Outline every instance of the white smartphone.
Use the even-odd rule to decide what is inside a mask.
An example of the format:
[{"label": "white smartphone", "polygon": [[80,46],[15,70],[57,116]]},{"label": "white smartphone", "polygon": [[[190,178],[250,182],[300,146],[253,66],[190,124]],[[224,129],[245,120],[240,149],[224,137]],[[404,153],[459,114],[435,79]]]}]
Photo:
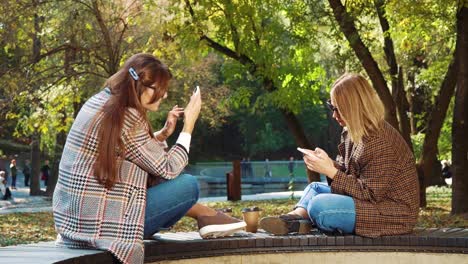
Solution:
[{"label": "white smartphone", "polygon": [[199,86],[197,85],[193,92],[193,93],[197,93],[199,90]]},{"label": "white smartphone", "polygon": [[306,155],[310,155],[309,151],[308,153],[307,150],[299,147],[298,148],[297,146],[297,150],[301,152]]}]

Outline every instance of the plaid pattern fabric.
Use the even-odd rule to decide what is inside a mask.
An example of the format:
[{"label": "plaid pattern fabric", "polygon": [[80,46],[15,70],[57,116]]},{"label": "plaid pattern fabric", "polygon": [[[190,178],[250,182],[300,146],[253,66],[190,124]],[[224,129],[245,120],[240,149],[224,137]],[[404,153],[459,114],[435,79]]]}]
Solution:
[{"label": "plaid pattern fabric", "polygon": [[[149,136],[148,127],[136,109],[128,109],[125,116],[122,138],[125,148],[125,159],[117,159],[120,164],[118,181],[112,189],[108,190],[98,183],[92,169],[97,157],[98,136],[99,124],[102,119],[102,107],[110,97],[110,90],[106,88],[88,100],[81,109],[68,135],[60,163],[59,170],[59,176],[53,198],[53,206],[55,225],[58,234],[57,245],[75,248],[93,248],[109,250],[123,263],[143,263],[144,257],[143,237],[146,197],[146,188],[148,175],[158,176],[171,180],[179,175],[188,162],[188,153],[181,145],[175,145],[168,151],[164,151],[164,145]],[[92,122],[96,116],[96,122]]]},{"label": "plaid pattern fabric", "polygon": [[348,195],[353,198],[356,208],[356,234],[369,237],[376,237],[384,235],[397,235],[411,232],[416,223],[419,210],[419,186],[414,158],[410,149],[400,134],[389,124],[385,122],[381,131],[369,137],[363,138],[362,142],[354,145],[348,136],[347,130],[343,130],[341,142],[339,146],[339,154],[334,165],[339,169],[333,180],[331,187],[333,193]]}]

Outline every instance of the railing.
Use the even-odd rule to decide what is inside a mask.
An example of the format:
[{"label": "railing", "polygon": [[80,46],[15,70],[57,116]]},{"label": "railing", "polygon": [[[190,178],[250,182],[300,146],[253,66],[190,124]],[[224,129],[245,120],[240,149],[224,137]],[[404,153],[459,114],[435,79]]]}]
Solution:
[{"label": "railing", "polygon": [[[267,172],[271,170],[271,178],[288,178],[292,176],[289,170],[290,162],[288,161],[270,161],[267,163],[264,161],[252,161],[250,162],[241,162],[241,172],[242,178],[269,178],[270,176]],[[189,165],[186,170],[190,174],[198,176],[214,177],[219,178],[224,178],[226,173],[232,170],[232,161],[227,162],[199,162],[193,165]],[[293,171],[292,175],[296,178],[307,178],[304,162],[301,160],[292,162]]]},{"label": "railing", "polygon": [[[254,194],[274,192],[303,190],[307,183],[306,169],[303,160],[291,162],[285,161],[262,161],[240,162],[240,169],[242,194]],[[233,171],[233,162],[199,162],[186,168],[185,172],[193,175],[197,177],[199,181],[201,192],[201,197],[220,196],[228,196],[227,188],[233,189],[227,186],[226,175]]]}]

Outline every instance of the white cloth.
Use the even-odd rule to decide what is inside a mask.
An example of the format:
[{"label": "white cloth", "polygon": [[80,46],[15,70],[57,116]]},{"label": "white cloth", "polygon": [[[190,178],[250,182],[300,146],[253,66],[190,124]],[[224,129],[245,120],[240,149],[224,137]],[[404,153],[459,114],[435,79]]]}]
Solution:
[{"label": "white cloth", "polygon": [[190,145],[191,141],[191,134],[185,132],[181,132],[179,135],[178,139],[176,143],[180,144],[181,145],[189,152]]}]

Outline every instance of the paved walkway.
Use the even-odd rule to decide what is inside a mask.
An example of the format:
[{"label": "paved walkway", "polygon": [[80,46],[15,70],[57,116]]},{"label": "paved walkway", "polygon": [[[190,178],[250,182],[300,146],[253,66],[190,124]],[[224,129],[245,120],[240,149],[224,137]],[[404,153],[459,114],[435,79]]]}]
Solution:
[{"label": "paved walkway", "polygon": [[[0,200],[0,215],[3,214],[17,213],[50,212],[52,211],[52,204],[51,197],[39,196],[29,196],[29,187],[24,187],[24,179],[22,174],[19,174],[17,180],[17,190],[11,190],[12,192],[13,199],[5,201]],[[287,191],[285,192],[279,192],[265,193],[250,195],[242,195],[242,201],[257,200],[284,199],[291,197],[291,192]],[[226,196],[222,196],[220,197],[208,197],[200,198],[199,201],[203,203],[208,202],[228,201]],[[303,191],[294,191],[294,197],[298,198],[302,195]],[[46,186],[43,186],[43,182],[41,180],[41,187],[44,191]]]},{"label": "paved walkway", "polygon": [[[18,174],[16,183],[17,189],[15,190],[10,189],[12,193],[12,199],[4,201],[5,200],[0,200],[0,215],[3,214],[13,213],[20,212],[31,212],[52,211],[51,202],[51,197],[41,196],[30,196],[29,193],[30,192],[29,187],[24,186],[24,176],[20,173]],[[45,191],[45,186],[43,185],[43,181],[41,181],[41,189]],[[9,180],[8,187],[11,183],[11,174],[8,180]]]}]

